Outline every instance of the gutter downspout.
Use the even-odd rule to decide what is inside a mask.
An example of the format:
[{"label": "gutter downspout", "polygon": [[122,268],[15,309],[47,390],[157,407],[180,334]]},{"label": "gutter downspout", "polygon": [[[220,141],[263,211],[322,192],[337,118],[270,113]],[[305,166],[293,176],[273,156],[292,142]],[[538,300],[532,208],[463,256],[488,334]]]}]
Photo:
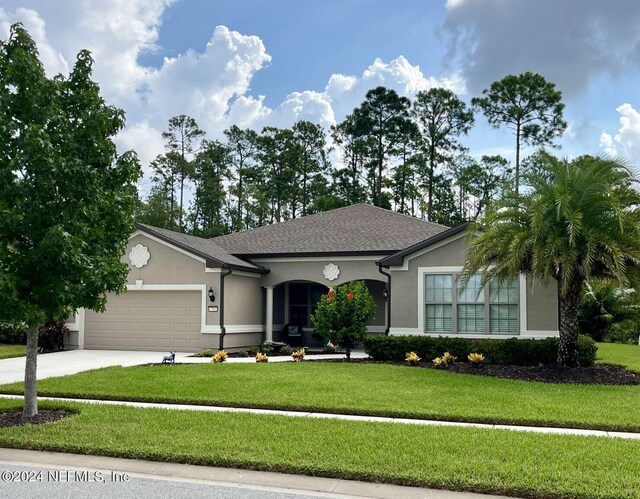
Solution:
[{"label": "gutter downspout", "polygon": [[379,272],[387,277],[388,281],[387,286],[387,298],[386,302],[387,308],[387,324],[385,330],[385,335],[389,335],[391,320],[391,275],[388,273],[382,270],[382,266],[380,262],[377,262]]},{"label": "gutter downspout", "polygon": [[224,278],[232,273],[232,268],[226,268],[222,267],[229,272],[222,272],[220,279],[220,332],[219,345],[219,350],[224,350],[224,338],[226,334],[226,329],[224,323],[224,295],[225,297],[224,288]]}]

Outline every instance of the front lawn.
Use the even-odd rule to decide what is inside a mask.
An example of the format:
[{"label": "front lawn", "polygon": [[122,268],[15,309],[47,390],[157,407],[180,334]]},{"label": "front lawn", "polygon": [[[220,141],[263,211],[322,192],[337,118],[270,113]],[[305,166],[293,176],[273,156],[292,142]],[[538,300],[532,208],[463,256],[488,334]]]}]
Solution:
[{"label": "front lawn", "polygon": [[[75,403],[63,404],[41,403],[41,407],[62,407],[78,411],[78,415],[54,423],[0,429],[0,446],[7,447],[79,453],[214,466],[232,467],[460,490],[513,495],[521,497],[584,498],[637,498],[640,493],[640,476],[637,472],[637,458],[640,453],[640,441],[607,438],[536,434],[510,431],[361,422],[230,413],[145,409]],[[0,400],[0,410],[20,407],[19,401]]]},{"label": "front lawn", "polygon": [[0,344],[0,359],[2,359],[26,356],[26,351],[27,349],[25,345],[10,345]]},{"label": "front lawn", "polygon": [[[304,362],[298,363],[248,364],[213,364],[158,366],[114,367],[38,381],[40,395],[56,396],[267,408],[480,422],[640,431],[640,386],[569,385],[530,382],[457,374],[434,370],[382,364],[362,364]],[[0,386],[0,392],[22,394],[22,383]]]},{"label": "front lawn", "polygon": [[621,365],[632,371],[640,372],[640,349],[639,345],[611,343],[598,343],[597,363]]}]

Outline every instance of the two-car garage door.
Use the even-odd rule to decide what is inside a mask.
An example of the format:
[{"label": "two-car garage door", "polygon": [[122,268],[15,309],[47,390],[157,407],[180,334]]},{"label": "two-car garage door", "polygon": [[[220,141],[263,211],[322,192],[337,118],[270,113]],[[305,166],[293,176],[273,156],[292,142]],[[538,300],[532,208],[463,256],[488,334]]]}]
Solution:
[{"label": "two-car garage door", "polygon": [[202,347],[201,318],[202,296],[200,291],[140,291],[134,290],[121,295],[109,295],[106,312],[100,314],[87,311],[85,318],[84,349],[91,349],[173,351],[197,351]]}]

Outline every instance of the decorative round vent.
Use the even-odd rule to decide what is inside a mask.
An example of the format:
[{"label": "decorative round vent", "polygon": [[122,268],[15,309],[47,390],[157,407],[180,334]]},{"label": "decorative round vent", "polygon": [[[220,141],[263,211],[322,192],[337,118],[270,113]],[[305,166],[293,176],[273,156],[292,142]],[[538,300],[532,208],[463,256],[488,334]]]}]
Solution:
[{"label": "decorative round vent", "polygon": [[147,264],[150,258],[150,254],[148,248],[142,245],[143,244],[139,244],[133,247],[129,255],[129,258],[132,265],[137,268],[141,268]]},{"label": "decorative round vent", "polygon": [[323,272],[324,277],[328,280],[332,281],[338,278],[340,271],[339,267],[333,263],[332,263],[325,265]]}]

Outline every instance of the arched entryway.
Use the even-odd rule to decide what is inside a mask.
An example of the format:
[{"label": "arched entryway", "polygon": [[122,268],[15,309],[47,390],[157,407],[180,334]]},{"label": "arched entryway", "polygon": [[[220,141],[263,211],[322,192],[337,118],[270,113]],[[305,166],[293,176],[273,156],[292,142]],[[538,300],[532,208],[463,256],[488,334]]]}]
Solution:
[{"label": "arched entryway", "polygon": [[[272,288],[267,288],[266,312],[267,326],[266,340],[280,341],[288,344],[293,347],[302,346],[313,348],[322,348],[324,344],[324,339],[315,333],[311,321],[311,317],[321,296],[329,290],[329,284],[305,280],[293,280],[278,284]],[[369,332],[373,334],[380,334],[385,332],[387,310],[384,291],[387,284],[382,281],[365,279],[364,281],[376,304],[376,314],[372,323],[369,327]],[[271,319],[271,338],[269,334],[269,319]]]}]

